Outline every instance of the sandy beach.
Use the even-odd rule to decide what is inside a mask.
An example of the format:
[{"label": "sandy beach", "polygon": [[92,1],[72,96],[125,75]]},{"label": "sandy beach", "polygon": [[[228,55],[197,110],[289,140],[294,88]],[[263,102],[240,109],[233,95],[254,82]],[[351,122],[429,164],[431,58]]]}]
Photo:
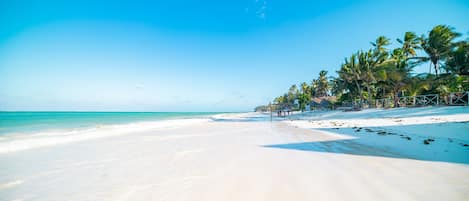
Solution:
[{"label": "sandy beach", "polygon": [[469,201],[469,0],[427,1],[293,1],[279,0],[205,1],[190,0],[178,1],[74,1],[0,0],[0,201]]},{"label": "sandy beach", "polygon": [[[400,152],[399,147],[381,146],[380,141],[391,141],[395,138],[406,144],[408,140],[392,136],[383,136],[373,145],[363,137],[318,129],[305,128],[306,120],[279,120],[271,122],[262,114],[218,115],[211,120],[169,127],[150,127],[146,129],[129,130],[121,134],[83,140],[70,141],[22,150],[14,150],[0,154],[0,200],[186,200],[191,201],[228,200],[365,200],[466,200],[469,196],[469,156],[469,148],[454,142],[467,142],[467,137],[454,137],[452,147],[448,150],[458,157],[422,157],[418,155],[407,155],[407,151]],[[421,146],[437,151],[441,145],[430,144]],[[468,114],[459,114],[457,121],[467,121]],[[467,131],[468,123],[458,123],[464,126],[462,131]],[[435,143],[442,140],[435,139]]]}]

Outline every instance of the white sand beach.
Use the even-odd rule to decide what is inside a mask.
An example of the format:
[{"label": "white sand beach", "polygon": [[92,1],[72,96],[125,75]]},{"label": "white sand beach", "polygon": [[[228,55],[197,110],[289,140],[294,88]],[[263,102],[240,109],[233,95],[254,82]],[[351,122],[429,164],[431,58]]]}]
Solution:
[{"label": "white sand beach", "polygon": [[[267,116],[255,113],[216,115],[212,119],[196,120],[171,126],[136,126],[132,127],[95,129],[92,136],[102,135],[98,137],[56,136],[39,135],[33,137],[37,142],[27,138],[5,139],[0,140],[0,193],[0,200],[139,200],[198,201],[241,200],[245,201],[326,200],[439,200],[467,200],[469,196],[469,146],[469,111],[467,107],[394,109],[388,110],[367,110],[359,112],[315,112],[292,116],[292,120],[275,119],[272,123]],[[20,144],[28,140],[23,149],[1,148]]]}]

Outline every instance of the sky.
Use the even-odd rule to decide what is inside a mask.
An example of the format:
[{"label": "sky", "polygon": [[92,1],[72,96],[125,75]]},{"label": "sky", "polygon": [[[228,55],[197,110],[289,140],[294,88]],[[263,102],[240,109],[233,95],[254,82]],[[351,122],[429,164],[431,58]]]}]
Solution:
[{"label": "sky", "polygon": [[[419,35],[428,33],[436,24],[447,24],[468,38],[469,28],[469,1],[446,0],[400,1],[359,0],[355,1],[271,0],[225,0],[119,1],[108,1],[0,0],[0,110],[11,111],[213,111],[223,112],[250,111],[256,106],[267,103],[277,96],[282,95],[291,85],[316,78],[320,70],[327,70],[333,77],[345,58],[354,52],[370,48],[370,42],[382,34],[392,39],[392,47],[397,46],[396,38],[402,38],[405,31],[414,31]],[[417,72],[429,70],[426,65],[416,68]]]}]

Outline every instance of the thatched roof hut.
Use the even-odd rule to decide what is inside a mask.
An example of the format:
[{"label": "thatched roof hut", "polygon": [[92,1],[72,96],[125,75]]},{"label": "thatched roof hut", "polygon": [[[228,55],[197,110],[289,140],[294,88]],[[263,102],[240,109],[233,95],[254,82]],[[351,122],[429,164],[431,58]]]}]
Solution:
[{"label": "thatched roof hut", "polygon": [[316,97],[312,98],[311,103],[310,101],[310,105],[311,107],[320,108],[331,108],[334,102],[336,102],[337,98],[334,96],[325,96],[323,97]]}]

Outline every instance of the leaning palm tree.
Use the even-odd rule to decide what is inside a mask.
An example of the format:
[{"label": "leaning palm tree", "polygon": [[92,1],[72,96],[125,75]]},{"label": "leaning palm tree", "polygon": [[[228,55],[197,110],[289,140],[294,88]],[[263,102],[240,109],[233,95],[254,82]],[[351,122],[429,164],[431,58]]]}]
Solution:
[{"label": "leaning palm tree", "polygon": [[401,48],[406,57],[413,57],[417,55],[416,50],[421,49],[420,44],[420,40],[414,32],[406,32],[403,39],[404,40],[398,39],[397,38],[397,42],[402,45]]},{"label": "leaning palm tree", "polygon": [[390,44],[390,39],[384,36],[380,36],[374,41],[376,42],[371,42],[372,46],[374,47],[377,52],[387,52],[386,46]]},{"label": "leaning palm tree", "polygon": [[453,48],[454,46],[453,40],[461,35],[458,33],[453,31],[453,28],[445,25],[437,25],[429,33],[428,37],[422,36],[420,40],[421,40],[421,46],[428,56],[429,57],[423,58],[423,62],[424,61],[430,60],[430,70],[433,64],[434,71],[437,76],[440,70],[440,61],[445,60]]}]

